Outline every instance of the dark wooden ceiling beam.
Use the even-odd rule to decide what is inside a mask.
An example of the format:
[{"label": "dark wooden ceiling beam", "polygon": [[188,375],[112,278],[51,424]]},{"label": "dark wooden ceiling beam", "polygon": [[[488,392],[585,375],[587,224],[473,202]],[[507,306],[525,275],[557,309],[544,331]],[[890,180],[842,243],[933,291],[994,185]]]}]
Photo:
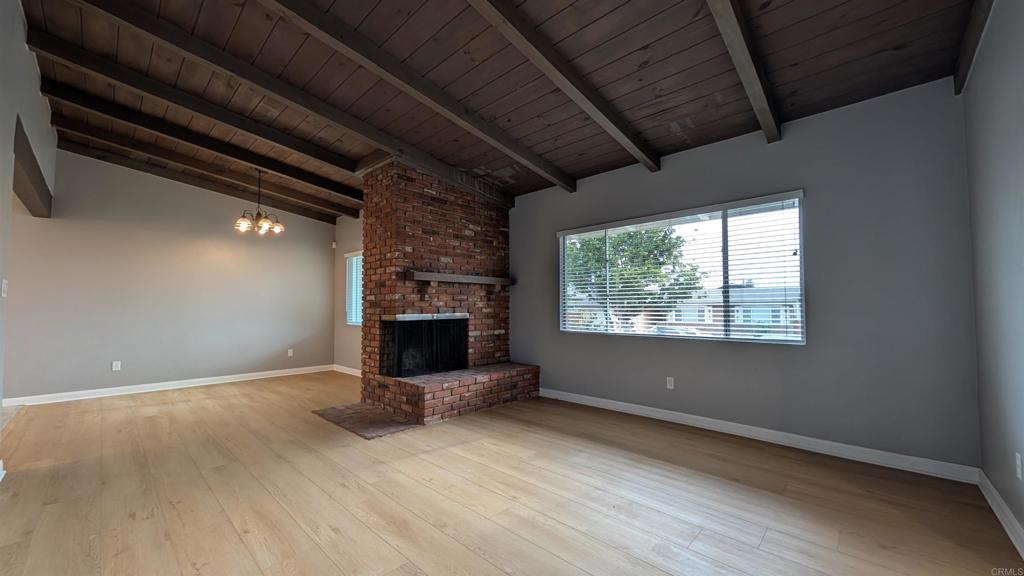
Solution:
[{"label": "dark wooden ceiling beam", "polygon": [[959,54],[954,75],[954,92],[957,96],[962,93],[966,86],[975,57],[994,2],[994,0],[974,0],[969,21],[960,44]]},{"label": "dark wooden ceiling beam", "polygon": [[525,56],[560,89],[637,160],[651,171],[660,170],[660,157],[598,91],[591,86],[566,58],[561,55],[550,41],[536,30],[535,26],[508,0],[469,0],[470,4],[516,48]]},{"label": "dark wooden ceiling beam", "polygon": [[344,21],[330,13],[326,13],[308,0],[258,0],[306,32],[414,98],[423,104],[554,184],[570,192],[575,191],[576,183],[574,178],[515,139],[499,127],[485,120],[438,86],[349,26]]},{"label": "dark wooden ceiling beam", "polygon": [[[131,158],[114,153],[105,151],[63,138],[58,138],[59,149],[168,179],[174,181],[219,193],[255,203],[257,199],[255,193],[210,180]],[[265,198],[263,204],[281,211],[332,224],[337,221],[334,215],[314,210],[272,198]]]},{"label": "dark wooden ceiling beam", "polygon": [[215,104],[199,96],[173,87],[59,38],[36,29],[28,29],[27,44],[31,50],[74,69],[100,76],[111,82],[225,125],[273,144],[328,164],[353,174],[357,165],[355,160],[256,121]]},{"label": "dark wooden ceiling beam", "polygon": [[394,157],[390,154],[386,152],[378,150],[368,155],[357,163],[355,174],[360,177],[363,177],[366,173],[391,161]]},{"label": "dark wooden ceiling beam", "polygon": [[336,127],[353,134],[374,146],[390,153],[408,164],[431,174],[451,184],[468,190],[488,200],[506,206],[511,206],[511,201],[492,184],[443,162],[420,149],[373,126],[368,123],[317,98],[311,94],[228,53],[124,0],[70,0],[77,5],[104,13],[122,24],[179,53],[234,78],[256,90],[267,93],[291,107],[321,118]]},{"label": "dark wooden ceiling beam", "polygon": [[336,215],[343,215],[358,218],[359,212],[358,208],[342,205],[328,199],[298,191],[266,181],[260,182],[256,176],[239,172],[175,152],[154,144],[141,141],[116,133],[100,129],[85,122],[56,114],[51,120],[54,127],[61,133],[69,133],[88,138],[125,151],[129,153],[137,153],[181,167],[201,172],[205,175],[229,185],[239,186],[254,192],[261,189],[263,193],[277,196],[285,200],[306,205],[314,209],[331,212]]},{"label": "dark wooden ceiling beam", "polygon": [[52,194],[43,174],[20,117],[16,117],[16,122],[14,140],[14,159],[12,189],[14,193],[33,217],[51,218],[52,210]]},{"label": "dark wooden ceiling beam", "polygon": [[707,0],[714,19],[762,129],[769,143],[777,141],[781,138],[781,130],[766,76],[760,63],[754,56],[750,33],[738,0]]},{"label": "dark wooden ceiling beam", "polygon": [[152,133],[214,153],[268,172],[272,172],[299,182],[357,201],[363,201],[362,191],[274,159],[250,151],[244,148],[193,131],[181,126],[95,96],[66,85],[43,79],[41,86],[42,93],[53,99],[99,115],[132,125]]}]

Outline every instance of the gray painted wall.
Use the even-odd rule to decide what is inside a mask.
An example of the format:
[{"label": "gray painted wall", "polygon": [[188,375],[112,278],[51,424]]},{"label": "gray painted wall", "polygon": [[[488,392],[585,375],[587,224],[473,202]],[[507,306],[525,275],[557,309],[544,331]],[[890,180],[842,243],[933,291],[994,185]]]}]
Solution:
[{"label": "gray painted wall", "polygon": [[345,254],[362,250],[362,221],[346,217],[338,217],[335,236],[337,246],[335,253],[334,354],[334,364],[359,370],[361,366],[361,327],[346,325],[347,273]]},{"label": "gray painted wall", "polygon": [[[49,106],[39,92],[39,73],[34,56],[28,50],[25,43],[25,21],[20,2],[13,0],[0,0],[0,277],[8,278],[8,260],[11,250],[10,228],[14,158],[13,148],[16,119],[20,116],[45,178],[52,189],[54,182],[54,160],[56,152],[56,136],[49,124]],[[8,352],[4,337],[6,330],[6,308],[4,300],[0,300],[0,366]],[[4,397],[4,377],[0,372],[0,398]]]},{"label": "gray painted wall", "polygon": [[[230,227],[247,202],[61,151],[58,157],[53,219],[35,219],[19,213],[12,220],[11,287],[8,303],[7,395],[12,397],[327,364],[333,363],[333,226],[297,216],[280,214],[288,229],[282,237],[261,239],[236,234]],[[111,372],[111,360],[122,360],[122,372]],[[294,348],[294,357],[287,357],[287,348]]]},{"label": "gray painted wall", "polygon": [[1024,37],[1021,32],[1024,21],[1024,2],[1001,0],[995,4],[965,94],[969,183],[972,201],[976,279],[982,455],[983,470],[1020,520],[1024,520],[1024,487],[1015,474],[1015,452],[1024,452],[1024,306],[1020,290],[1024,283]]},{"label": "gray painted wall", "polygon": [[[511,216],[512,271],[517,280],[512,293],[512,359],[541,365],[543,387],[694,414],[893,452],[969,465],[979,464],[975,344],[971,258],[962,110],[947,79],[787,124],[782,142],[766,146],[763,135],[756,133],[666,157],[658,174],[633,166],[583,180],[575,195],[553,189],[519,198]],[[798,346],[561,333],[558,328],[558,230],[791,190],[805,189],[805,250],[807,346]],[[675,391],[665,390],[665,376],[675,376]]]}]

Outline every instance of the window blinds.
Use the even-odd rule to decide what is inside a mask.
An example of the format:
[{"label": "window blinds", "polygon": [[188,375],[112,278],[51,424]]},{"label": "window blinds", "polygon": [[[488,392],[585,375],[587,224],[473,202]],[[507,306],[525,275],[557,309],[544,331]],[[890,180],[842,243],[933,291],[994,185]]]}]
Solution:
[{"label": "window blinds", "polygon": [[362,325],[363,278],[363,256],[360,254],[346,255],[346,301],[346,323],[350,325]]},{"label": "window blinds", "polygon": [[804,342],[804,328],[801,223],[801,193],[797,192],[561,233],[560,323],[563,331],[773,342]]}]

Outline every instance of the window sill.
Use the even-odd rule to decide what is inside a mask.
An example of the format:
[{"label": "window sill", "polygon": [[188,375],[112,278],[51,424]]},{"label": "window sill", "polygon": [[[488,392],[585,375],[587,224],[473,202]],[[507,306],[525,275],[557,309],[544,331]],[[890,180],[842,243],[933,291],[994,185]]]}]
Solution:
[{"label": "window sill", "polygon": [[711,336],[674,335],[618,332],[603,332],[593,331],[571,330],[560,328],[559,331],[568,334],[581,334],[603,336],[613,336],[640,337],[664,339],[679,340],[706,341],[714,342],[759,344],[797,346],[802,346],[806,345],[806,338],[801,340],[764,339],[752,338],[723,338]]}]

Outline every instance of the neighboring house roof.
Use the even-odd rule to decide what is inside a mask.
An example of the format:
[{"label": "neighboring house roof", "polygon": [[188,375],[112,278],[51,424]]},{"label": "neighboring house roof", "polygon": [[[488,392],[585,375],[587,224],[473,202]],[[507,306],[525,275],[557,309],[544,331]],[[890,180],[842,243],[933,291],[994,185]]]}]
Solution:
[{"label": "neighboring house roof", "polygon": [[[734,305],[741,304],[765,304],[799,300],[801,296],[800,286],[767,286],[763,287],[743,286],[733,286],[729,288],[730,303]],[[711,305],[723,305],[723,288],[718,288],[705,290],[691,298],[680,303],[680,308],[701,307]]]}]

